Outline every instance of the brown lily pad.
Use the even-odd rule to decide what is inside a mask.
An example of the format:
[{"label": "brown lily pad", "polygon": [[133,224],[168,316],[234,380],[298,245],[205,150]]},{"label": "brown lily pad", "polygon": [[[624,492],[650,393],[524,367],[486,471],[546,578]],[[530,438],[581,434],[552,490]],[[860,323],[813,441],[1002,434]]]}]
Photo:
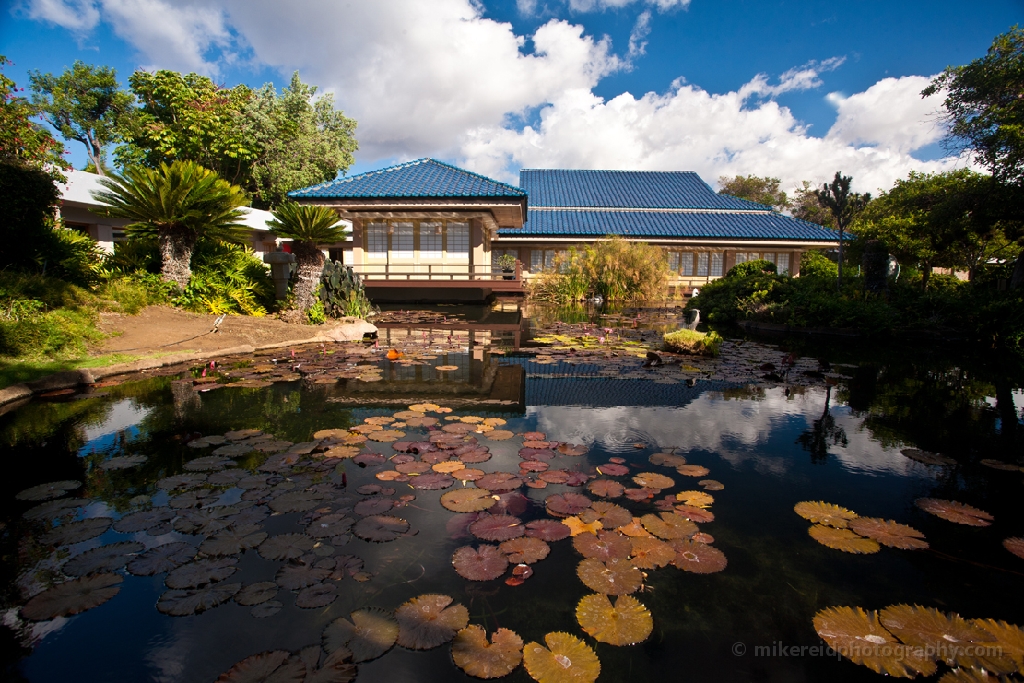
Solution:
[{"label": "brown lily pad", "polygon": [[523,486],[523,480],[514,474],[507,472],[494,472],[485,475],[474,482],[477,488],[485,489],[493,493],[498,493],[516,490]]},{"label": "brown lily pad", "polygon": [[529,675],[540,683],[593,683],[598,678],[601,669],[599,660],[592,648],[575,636],[562,632],[552,632],[545,635],[545,647],[536,642],[527,643],[523,650],[523,661]]},{"label": "brown lily pad", "polygon": [[590,507],[593,501],[585,496],[574,493],[566,493],[562,494],[556,494],[549,496],[545,499],[545,505],[547,512],[553,516],[560,517],[567,517],[577,515]]},{"label": "brown lily pad", "polygon": [[850,521],[858,517],[857,513],[840,506],[820,501],[805,501],[797,503],[794,507],[794,511],[803,518],[814,523],[841,529],[847,528]]},{"label": "brown lily pad", "polygon": [[658,515],[648,514],[641,516],[641,523],[648,532],[664,540],[686,539],[691,537],[698,532],[698,527],[691,521],[673,512],[662,512]]},{"label": "brown lily pad", "polygon": [[581,520],[587,523],[597,520],[601,522],[602,526],[607,529],[611,529],[628,524],[632,521],[632,515],[628,510],[616,504],[606,501],[596,501],[592,503],[590,508],[583,511],[579,515]]},{"label": "brown lily pad", "polygon": [[468,610],[461,604],[452,605],[453,600],[450,596],[434,594],[425,594],[412,599],[405,603],[396,610],[395,615],[399,625],[398,644],[409,649],[423,650],[430,649],[451,641],[460,630],[467,627],[469,620]]},{"label": "brown lily pad", "polygon": [[615,558],[605,562],[594,559],[585,559],[578,564],[577,575],[586,586],[596,592],[611,595],[622,595],[637,592],[643,583],[643,576],[640,570],[633,566],[628,560]]},{"label": "brown lily pad", "polygon": [[409,522],[401,518],[388,515],[372,515],[359,520],[353,527],[353,533],[363,540],[380,543],[392,541],[407,534],[410,528]]},{"label": "brown lily pad", "polygon": [[624,559],[629,557],[631,549],[629,538],[615,531],[600,530],[595,534],[581,534],[573,537],[573,547],[586,558],[596,559],[605,562],[614,559]]},{"label": "brown lily pad", "polygon": [[894,521],[875,518],[860,517],[850,522],[850,529],[856,534],[876,541],[882,545],[889,547],[901,549],[925,549],[930,546],[924,539],[923,533],[909,526],[898,523]]},{"label": "brown lily pad", "polygon": [[723,571],[727,565],[727,560],[723,552],[707,544],[688,540],[675,540],[671,544],[676,553],[673,563],[677,568],[694,573],[705,574]]},{"label": "brown lily pad", "polygon": [[503,575],[508,566],[508,560],[498,547],[489,545],[482,545],[478,548],[464,546],[457,549],[453,554],[452,562],[457,573],[464,578],[473,581],[486,581],[495,579]]},{"label": "brown lily pad", "polygon": [[590,482],[587,486],[587,490],[594,495],[605,498],[617,498],[623,495],[624,489],[623,485],[618,482],[606,479],[597,479]]},{"label": "brown lily pad", "polygon": [[1021,558],[1024,559],[1024,538],[1020,537],[1011,537],[1005,539],[1002,544],[1008,551]]},{"label": "brown lily pad", "polygon": [[615,463],[608,463],[599,466],[596,468],[598,473],[609,476],[622,476],[628,474],[629,468],[623,464]]},{"label": "brown lily pad", "polygon": [[484,679],[500,678],[507,675],[516,669],[522,661],[523,641],[516,633],[508,629],[500,628],[496,630],[488,642],[486,629],[473,623],[457,633],[452,644],[452,657],[457,666],[471,676]]},{"label": "brown lily pad", "polygon": [[507,430],[500,430],[496,429],[484,434],[487,439],[494,441],[503,441],[508,440],[514,437],[514,433]]},{"label": "brown lily pad", "polygon": [[823,545],[827,547],[855,554],[869,554],[877,552],[881,548],[875,540],[859,536],[849,529],[843,529],[814,524],[808,530],[810,536]]},{"label": "brown lily pad", "polygon": [[859,607],[831,607],[819,611],[813,619],[814,628],[820,637],[833,649],[857,664],[865,666],[876,672],[898,677],[912,678],[920,674],[928,676],[937,671],[934,662],[900,646],[898,642],[880,623],[876,612],[866,612]]},{"label": "brown lily pad", "polygon": [[641,569],[653,569],[663,567],[673,562],[676,555],[675,549],[668,543],[654,537],[629,537],[631,546],[630,553],[633,565]]},{"label": "brown lily pad", "polygon": [[184,542],[174,542],[154,547],[143,553],[127,564],[127,571],[133,575],[142,576],[149,576],[170,571],[192,560],[196,555],[196,547]]},{"label": "brown lily pad", "polygon": [[441,496],[440,501],[443,507],[454,512],[464,513],[481,511],[490,508],[497,502],[489,491],[485,489],[464,488],[447,492]]},{"label": "brown lily pad", "polygon": [[649,610],[631,595],[621,595],[617,597],[614,604],[606,595],[599,593],[583,597],[576,607],[576,618],[582,629],[597,641],[619,646],[632,645],[646,640],[653,630],[653,619]]},{"label": "brown lily pad", "polygon": [[275,582],[259,582],[247,585],[235,594],[234,598],[236,603],[243,606],[253,606],[261,604],[273,599],[279,591],[279,585]]},{"label": "brown lily pad", "polygon": [[533,521],[526,523],[526,536],[540,539],[547,542],[554,542],[568,538],[571,534],[571,529],[563,523],[553,520],[542,519]]},{"label": "brown lily pad", "polygon": [[[1015,672],[1017,667],[1009,656],[1002,656],[998,649],[995,636],[974,624],[963,619],[958,614],[947,614],[933,608],[902,604],[887,607],[879,612],[879,621],[887,630],[905,644],[918,648],[952,666],[983,668],[992,673],[1007,674]],[[986,652],[986,645],[991,649],[991,653]]]},{"label": "brown lily pad", "polygon": [[505,541],[499,545],[499,550],[507,556],[509,562],[519,564],[532,564],[546,558],[550,551],[549,545],[541,539],[529,536],[525,536]]},{"label": "brown lily pad", "polygon": [[649,472],[642,472],[631,478],[638,486],[648,488],[660,490],[671,488],[675,486],[675,482],[672,478],[661,474]]},{"label": "brown lily pad", "polygon": [[272,536],[266,539],[259,545],[258,550],[261,557],[270,560],[285,560],[296,559],[311,551],[316,542],[312,537],[300,533],[290,533]]},{"label": "brown lily pad", "polygon": [[113,520],[107,517],[95,517],[61,524],[39,537],[39,542],[44,545],[60,546],[71,545],[91,539],[101,535],[111,527]]},{"label": "brown lily pad", "polygon": [[326,627],[322,636],[323,649],[329,653],[340,651],[350,651],[353,662],[359,663],[376,659],[390,650],[396,642],[399,632],[399,625],[392,612],[375,607],[358,609],[350,614],[350,619],[338,618]]},{"label": "brown lily pad", "polygon": [[505,541],[523,536],[526,530],[520,519],[511,515],[499,514],[495,515],[484,513],[469,526],[469,531],[478,538],[489,541]]},{"label": "brown lily pad", "polygon": [[200,559],[184,564],[170,572],[165,580],[167,587],[174,589],[196,588],[207,584],[219,582],[233,574],[237,569],[236,563],[239,561],[235,558],[219,558],[217,559]]},{"label": "brown lily pad", "polygon": [[323,581],[331,575],[331,570],[319,568],[313,566],[298,564],[286,564],[276,573],[275,580],[278,585],[286,590],[299,590],[314,585]]},{"label": "brown lily pad", "polygon": [[118,574],[106,572],[92,575],[59,584],[33,597],[22,607],[21,612],[23,618],[34,621],[48,620],[60,616],[68,616],[80,613],[107,602],[119,592],[123,578]]},{"label": "brown lily pad", "polygon": [[915,505],[924,511],[951,522],[964,525],[980,527],[989,526],[994,519],[992,515],[975,507],[954,501],[929,498],[922,498],[915,501]]},{"label": "brown lily pad", "polygon": [[38,485],[24,489],[15,495],[16,500],[29,501],[43,501],[64,496],[68,491],[77,489],[82,486],[81,482],[73,480],[61,480]]},{"label": "brown lily pad", "polygon": [[414,477],[410,483],[414,489],[423,490],[441,490],[449,488],[454,485],[455,479],[452,475],[441,472],[429,472],[429,473]]},{"label": "brown lily pad", "polygon": [[203,612],[231,599],[241,588],[241,583],[224,584],[218,583],[205,588],[190,590],[170,590],[165,592],[160,596],[157,606],[159,612],[173,616],[186,616]]},{"label": "brown lily pad", "polygon": [[335,584],[331,583],[315,583],[300,590],[296,597],[296,606],[300,608],[309,609],[324,607],[334,602],[337,597],[337,588]]},{"label": "brown lily pad", "polygon": [[124,567],[129,560],[129,556],[146,549],[142,543],[131,541],[124,541],[88,550],[72,558],[65,563],[62,570],[66,575],[79,577],[102,572],[112,572]]}]

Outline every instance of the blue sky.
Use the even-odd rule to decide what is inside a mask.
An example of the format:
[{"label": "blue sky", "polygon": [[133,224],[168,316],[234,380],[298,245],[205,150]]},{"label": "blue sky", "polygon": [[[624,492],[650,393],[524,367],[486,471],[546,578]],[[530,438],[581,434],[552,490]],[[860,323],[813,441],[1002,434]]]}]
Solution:
[{"label": "blue sky", "polygon": [[[840,3],[799,0],[481,0],[380,0],[376,2],[281,2],[270,0],[17,0],[0,23],[0,51],[16,63],[5,72],[25,86],[29,69],[58,72],[76,59],[115,67],[123,80],[136,68],[165,68],[206,73],[223,85],[285,83],[292,71],[334,93],[336,105],[358,120],[361,149],[352,173],[411,158],[430,155],[514,182],[521,167],[626,168],[696,170],[708,181],[737,173],[780,176],[789,185],[826,179],[837,169],[854,175],[858,189],[876,191],[912,170],[937,171],[966,163],[944,155],[936,98],[923,102],[917,93],[934,73],[981,56],[994,37],[1024,17],[1024,0],[988,0],[970,5],[954,1]],[[79,167],[86,160],[80,143],[68,145]]]}]

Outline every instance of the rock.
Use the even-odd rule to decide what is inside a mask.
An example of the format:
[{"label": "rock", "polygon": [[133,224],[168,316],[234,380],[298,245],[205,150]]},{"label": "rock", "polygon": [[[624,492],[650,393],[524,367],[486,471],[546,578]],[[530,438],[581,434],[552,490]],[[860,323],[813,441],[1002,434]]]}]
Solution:
[{"label": "rock", "polygon": [[365,334],[373,334],[377,332],[376,326],[361,320],[350,322],[344,322],[328,327],[326,326],[316,334],[313,341],[324,342],[333,342],[356,341],[362,340]]}]

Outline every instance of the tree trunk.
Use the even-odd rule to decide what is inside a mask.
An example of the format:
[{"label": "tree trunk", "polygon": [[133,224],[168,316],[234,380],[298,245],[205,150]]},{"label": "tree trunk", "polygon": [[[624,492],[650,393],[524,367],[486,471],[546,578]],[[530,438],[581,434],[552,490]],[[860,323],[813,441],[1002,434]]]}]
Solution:
[{"label": "tree trunk", "polygon": [[926,291],[927,289],[929,278],[932,272],[932,267],[930,262],[924,262],[922,270],[922,290]]},{"label": "tree trunk", "polygon": [[102,164],[102,148],[91,136],[87,144],[88,154],[96,169],[96,173],[101,176],[106,176]]},{"label": "tree trunk", "polygon": [[172,232],[161,232],[159,236],[159,246],[161,257],[161,274],[164,280],[177,285],[182,290],[187,288],[191,276],[190,261],[195,244],[195,240],[186,235]]},{"label": "tree trunk", "polygon": [[295,300],[295,307],[305,314],[315,304],[317,291],[320,283],[324,262],[324,255],[317,247],[315,243],[296,241],[292,243],[297,265],[296,280],[293,289]]},{"label": "tree trunk", "polygon": [[843,275],[843,242],[844,232],[843,228],[839,228],[838,269],[837,291],[842,291]]},{"label": "tree trunk", "polygon": [[1010,281],[1010,289],[1016,289],[1024,286],[1024,254],[1023,254],[1017,258],[1013,272]]}]

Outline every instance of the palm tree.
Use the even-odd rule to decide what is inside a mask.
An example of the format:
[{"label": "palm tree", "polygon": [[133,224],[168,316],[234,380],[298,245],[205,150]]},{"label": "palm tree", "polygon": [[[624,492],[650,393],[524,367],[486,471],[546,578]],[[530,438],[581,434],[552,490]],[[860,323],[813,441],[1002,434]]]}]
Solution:
[{"label": "palm tree", "polygon": [[318,245],[338,242],[345,239],[344,228],[336,212],[328,207],[313,205],[301,205],[294,202],[283,202],[273,213],[274,219],[266,222],[274,235],[293,239],[292,251],[296,258],[296,282],[293,288],[296,308],[305,313],[313,306],[323,270],[325,258]]},{"label": "palm tree", "polygon": [[866,207],[871,200],[871,193],[859,194],[850,192],[852,177],[843,175],[838,170],[832,183],[823,185],[816,193],[819,205],[830,213],[839,232],[838,275],[837,287],[841,292],[842,286],[843,262],[843,248],[844,232],[857,214]]},{"label": "palm tree", "polygon": [[131,236],[157,238],[161,256],[161,272],[164,279],[184,289],[188,286],[191,275],[190,261],[197,241],[204,238],[227,242],[243,243],[249,235],[249,228],[240,222],[244,214],[240,209],[248,203],[241,188],[221,179],[216,173],[190,161],[175,161],[169,165],[165,163],[156,169],[133,167],[126,170],[123,175],[99,179],[106,191],[93,192],[94,198],[107,207],[96,212],[102,215],[129,219],[133,221],[124,228]]}]

